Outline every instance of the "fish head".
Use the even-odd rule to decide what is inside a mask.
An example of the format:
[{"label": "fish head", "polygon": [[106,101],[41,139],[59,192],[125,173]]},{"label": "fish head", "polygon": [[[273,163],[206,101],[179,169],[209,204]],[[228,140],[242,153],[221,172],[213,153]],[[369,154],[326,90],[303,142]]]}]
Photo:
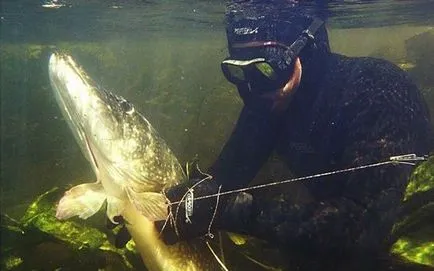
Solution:
[{"label": "fish head", "polygon": [[165,186],[175,184],[185,177],[182,168],[173,154],[168,147],[148,121],[136,110],[132,104],[125,99],[112,93],[95,83],[77,63],[68,55],[60,53],[52,53],[49,62],[49,78],[57,101],[63,114],[84,154],[91,163],[98,179],[105,178],[105,186],[113,191],[126,186],[136,192],[161,191]]},{"label": "fish head", "polygon": [[[121,128],[124,116],[133,113],[134,109],[130,103],[97,85],[69,55],[57,53],[51,55],[49,62],[49,77],[56,99],[61,106],[62,111],[68,116],[68,121],[72,122],[75,128],[82,132],[99,132],[103,137],[103,133],[109,139],[116,137],[121,137]],[[104,130],[109,129],[110,131]]]}]

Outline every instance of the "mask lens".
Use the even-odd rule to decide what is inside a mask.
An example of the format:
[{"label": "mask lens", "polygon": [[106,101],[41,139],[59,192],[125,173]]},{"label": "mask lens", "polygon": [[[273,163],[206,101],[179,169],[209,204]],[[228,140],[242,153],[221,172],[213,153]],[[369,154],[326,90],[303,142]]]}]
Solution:
[{"label": "mask lens", "polygon": [[265,62],[258,62],[260,63],[256,63],[255,66],[257,69],[259,71],[266,77],[271,80],[276,80],[277,78],[276,74],[273,68],[269,63]]},{"label": "mask lens", "polygon": [[248,77],[247,73],[251,71],[255,64],[266,60],[262,58],[254,58],[256,59],[244,60],[226,59],[221,63],[221,67],[224,74],[228,81],[235,84],[244,83],[248,81]]}]

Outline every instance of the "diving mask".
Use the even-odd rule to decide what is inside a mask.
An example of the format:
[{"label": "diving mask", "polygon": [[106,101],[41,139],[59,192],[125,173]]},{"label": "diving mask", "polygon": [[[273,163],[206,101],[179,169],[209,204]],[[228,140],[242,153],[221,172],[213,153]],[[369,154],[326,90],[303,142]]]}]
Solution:
[{"label": "diving mask", "polygon": [[232,59],[229,58],[222,61],[221,66],[223,73],[229,82],[237,85],[245,83],[258,84],[269,89],[277,89],[283,87],[292,71],[293,67],[294,61],[299,55],[301,51],[305,48],[308,43],[314,42],[314,35],[324,22],[316,18],[306,30],[302,31],[301,35],[289,46],[275,41],[253,41],[249,42],[232,44],[232,49],[264,48],[269,47],[276,47],[285,49],[280,60],[268,59],[261,57],[244,60]]}]

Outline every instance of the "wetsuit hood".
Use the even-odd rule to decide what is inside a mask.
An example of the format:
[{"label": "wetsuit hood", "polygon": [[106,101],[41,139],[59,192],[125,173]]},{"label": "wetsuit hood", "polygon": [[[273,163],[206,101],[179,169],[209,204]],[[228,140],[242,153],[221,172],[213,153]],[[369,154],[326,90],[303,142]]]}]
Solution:
[{"label": "wetsuit hood", "polygon": [[[226,19],[226,30],[228,42],[228,48],[230,57],[235,59],[246,60],[261,57],[274,62],[283,71],[280,73],[288,79],[292,68],[285,65],[285,48],[277,46],[270,46],[255,48],[234,48],[234,44],[247,43],[252,42],[273,41],[288,45],[294,42],[301,34],[304,30],[308,28],[315,18],[326,19],[319,10],[318,6],[310,4],[301,4],[281,0],[283,1],[234,1],[227,6]],[[316,32],[314,43],[309,44],[301,52],[299,56],[303,67],[303,77],[301,81],[314,79],[316,73],[320,71],[320,67],[324,61],[330,54],[330,50],[327,32],[324,25]]]}]

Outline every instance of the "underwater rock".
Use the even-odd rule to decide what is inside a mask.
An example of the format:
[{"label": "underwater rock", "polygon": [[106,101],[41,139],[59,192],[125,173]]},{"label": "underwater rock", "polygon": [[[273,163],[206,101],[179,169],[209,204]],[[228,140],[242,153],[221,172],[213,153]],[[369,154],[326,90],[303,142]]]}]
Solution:
[{"label": "underwater rock", "polygon": [[55,188],[38,197],[28,208],[23,217],[18,222],[3,213],[1,217],[1,232],[2,236],[1,257],[1,270],[80,270],[84,271],[89,270],[146,270],[139,257],[134,252],[134,248],[130,246],[124,249],[117,249],[109,242],[106,234],[92,227],[71,221],[60,221],[55,218],[55,210],[56,202],[65,191]]}]

